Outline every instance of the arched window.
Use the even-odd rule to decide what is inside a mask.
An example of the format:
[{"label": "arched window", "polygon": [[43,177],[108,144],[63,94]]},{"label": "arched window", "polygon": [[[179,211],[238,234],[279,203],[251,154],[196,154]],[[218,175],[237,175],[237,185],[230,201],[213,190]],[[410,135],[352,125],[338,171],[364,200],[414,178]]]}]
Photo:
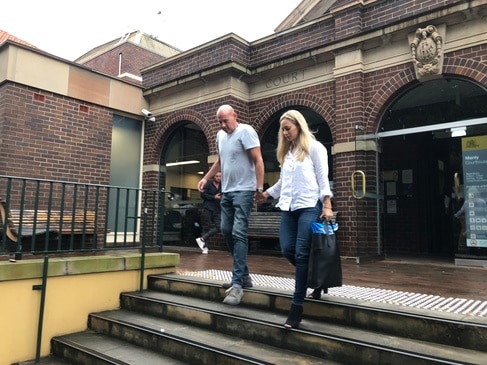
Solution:
[{"label": "arched window", "polygon": [[456,78],[442,78],[420,83],[401,94],[392,102],[381,121],[380,132],[390,131],[407,128],[412,128],[485,117],[487,114],[487,95],[486,91],[471,82]]},{"label": "arched window", "polygon": [[300,106],[294,106],[283,109],[271,116],[267,124],[268,126],[262,138],[261,145],[262,152],[265,168],[265,183],[271,185],[279,179],[280,166],[276,159],[277,137],[280,126],[279,120],[283,113],[291,109],[296,110],[302,113],[308,123],[310,130],[314,132],[316,139],[322,143],[327,148],[328,154],[329,176],[330,184],[333,180],[333,160],[331,155],[332,139],[331,130],[323,117],[311,109]]},{"label": "arched window", "polygon": [[160,162],[160,172],[159,187],[175,194],[175,199],[171,201],[165,199],[164,216],[164,241],[182,241],[192,245],[195,237],[199,237],[201,230],[201,225],[199,216],[202,200],[197,187],[198,182],[209,167],[207,161],[209,152],[208,143],[202,130],[192,122],[182,121],[170,136],[161,153]]}]

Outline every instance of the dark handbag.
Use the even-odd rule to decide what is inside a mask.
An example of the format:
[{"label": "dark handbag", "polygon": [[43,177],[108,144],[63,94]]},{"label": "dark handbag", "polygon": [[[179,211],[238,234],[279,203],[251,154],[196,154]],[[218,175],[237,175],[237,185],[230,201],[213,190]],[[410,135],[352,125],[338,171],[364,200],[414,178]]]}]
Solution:
[{"label": "dark handbag", "polygon": [[330,222],[312,222],[312,239],[309,259],[308,274],[308,279],[307,286],[310,288],[326,288],[342,286],[342,273],[341,260],[338,246],[333,228]]}]

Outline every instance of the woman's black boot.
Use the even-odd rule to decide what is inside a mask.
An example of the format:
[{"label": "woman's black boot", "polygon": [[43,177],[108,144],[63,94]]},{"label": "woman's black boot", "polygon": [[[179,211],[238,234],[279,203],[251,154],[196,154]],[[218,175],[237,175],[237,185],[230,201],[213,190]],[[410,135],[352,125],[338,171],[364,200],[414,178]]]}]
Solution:
[{"label": "woman's black boot", "polygon": [[321,295],[322,289],[320,286],[319,288],[315,288],[312,293],[307,297],[311,299],[315,299],[317,300],[321,298]]},{"label": "woman's black boot", "polygon": [[322,292],[325,294],[329,293],[328,292],[327,288],[317,287],[319,288],[315,288],[312,293],[308,295],[308,298],[313,299],[319,300],[321,297]]},{"label": "woman's black boot", "polygon": [[284,325],[285,328],[289,329],[294,328],[298,328],[302,318],[303,308],[303,306],[292,304],[291,307],[288,317]]}]

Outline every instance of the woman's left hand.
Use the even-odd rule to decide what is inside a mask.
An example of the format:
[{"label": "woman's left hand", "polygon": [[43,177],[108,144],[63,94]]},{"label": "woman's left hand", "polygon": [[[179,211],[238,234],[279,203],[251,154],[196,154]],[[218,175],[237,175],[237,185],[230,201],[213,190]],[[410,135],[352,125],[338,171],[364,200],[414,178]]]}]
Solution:
[{"label": "woman's left hand", "polygon": [[333,216],[333,212],[331,208],[326,208],[324,207],[320,216],[320,218],[324,218],[328,221],[332,220]]}]

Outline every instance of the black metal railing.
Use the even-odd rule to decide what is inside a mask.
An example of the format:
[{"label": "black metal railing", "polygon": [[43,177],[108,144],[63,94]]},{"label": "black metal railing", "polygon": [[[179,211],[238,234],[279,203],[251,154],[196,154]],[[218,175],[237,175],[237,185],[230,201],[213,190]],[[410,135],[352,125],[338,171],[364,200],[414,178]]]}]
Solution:
[{"label": "black metal railing", "polygon": [[8,254],[20,257],[24,253],[33,253],[38,254],[49,253],[94,251],[118,249],[157,247],[162,251],[164,239],[164,215],[166,201],[173,199],[174,195],[163,190],[140,189],[134,188],[26,178],[0,175],[0,254]]},{"label": "black metal railing", "polygon": [[8,254],[12,256],[11,260],[21,259],[23,253],[44,254],[42,285],[33,285],[33,290],[39,290],[41,294],[36,346],[36,363],[40,363],[40,354],[49,259],[49,253],[100,251],[133,248],[140,248],[141,255],[139,291],[143,290],[146,248],[155,246],[162,252],[164,239],[164,218],[166,200],[174,200],[174,194],[161,190],[141,189],[26,178],[0,175],[0,254]]}]

